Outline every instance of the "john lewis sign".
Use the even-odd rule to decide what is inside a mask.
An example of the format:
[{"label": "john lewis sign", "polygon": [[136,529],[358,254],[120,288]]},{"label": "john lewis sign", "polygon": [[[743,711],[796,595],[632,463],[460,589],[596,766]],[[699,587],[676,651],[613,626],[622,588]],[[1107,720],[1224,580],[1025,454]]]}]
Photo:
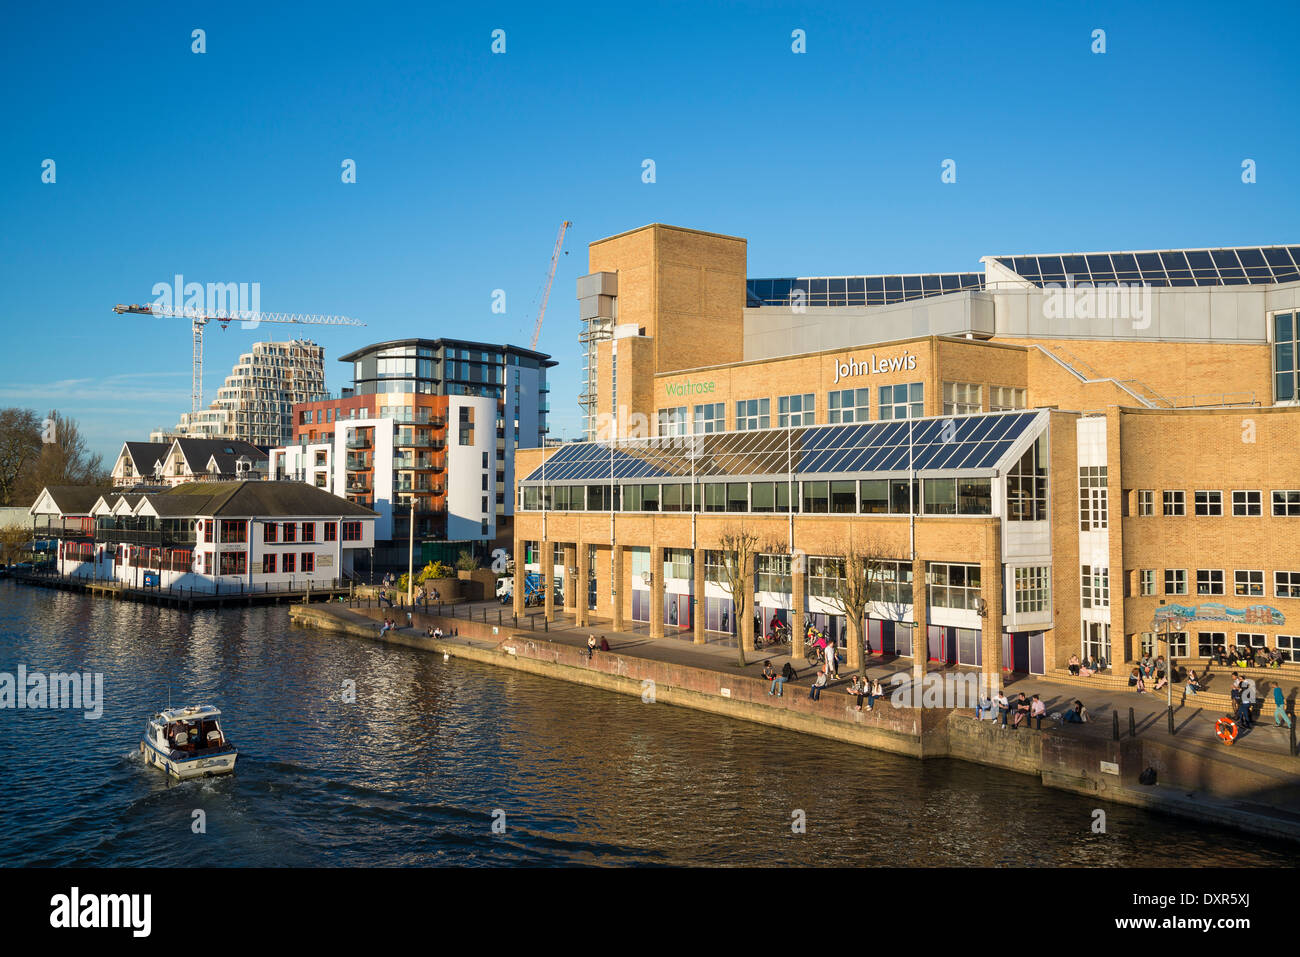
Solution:
[{"label": "john lewis sign", "polygon": [[835,363],[835,384],[842,378],[888,372],[909,371],[916,369],[916,357],[905,350],[902,355],[879,360],[875,354],[871,354],[870,358],[861,362],[854,358],[850,358],[846,361],[837,359]]}]

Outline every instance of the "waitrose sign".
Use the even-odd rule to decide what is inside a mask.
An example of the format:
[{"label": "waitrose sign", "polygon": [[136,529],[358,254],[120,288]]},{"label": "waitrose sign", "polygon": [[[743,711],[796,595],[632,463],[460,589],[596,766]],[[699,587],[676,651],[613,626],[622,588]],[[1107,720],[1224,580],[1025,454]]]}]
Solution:
[{"label": "waitrose sign", "polygon": [[838,383],[842,378],[886,372],[907,371],[916,369],[916,357],[905,350],[902,355],[879,360],[874,353],[866,360],[860,361],[855,358],[835,359],[835,375],[834,382]]},{"label": "waitrose sign", "polygon": [[665,387],[667,395],[671,397],[684,397],[708,394],[715,392],[715,381],[693,381],[687,380],[686,382],[676,383],[667,383]]}]

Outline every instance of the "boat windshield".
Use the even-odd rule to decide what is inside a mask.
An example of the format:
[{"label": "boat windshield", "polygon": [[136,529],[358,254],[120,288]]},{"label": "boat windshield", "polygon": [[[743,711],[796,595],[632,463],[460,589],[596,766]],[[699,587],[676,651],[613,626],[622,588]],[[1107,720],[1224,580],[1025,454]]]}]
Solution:
[{"label": "boat windshield", "polygon": [[223,748],[227,745],[217,719],[174,720],[165,727],[165,734],[168,742],[174,748],[185,751],[203,751]]}]

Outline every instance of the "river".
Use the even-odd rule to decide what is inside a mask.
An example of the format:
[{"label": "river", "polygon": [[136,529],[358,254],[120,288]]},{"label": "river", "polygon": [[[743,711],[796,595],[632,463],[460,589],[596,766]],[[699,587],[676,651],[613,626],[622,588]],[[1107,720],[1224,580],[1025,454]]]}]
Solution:
[{"label": "river", "polygon": [[[0,672],[96,671],[104,675],[103,716],[94,721],[73,710],[0,710],[0,866],[637,865],[1053,865],[1108,866],[1290,865],[1286,845],[1044,788],[1033,778],[954,761],[922,762],[501,669],[291,626],[284,606],[185,612],[35,588],[0,581]],[[146,717],[169,702],[216,704],[240,756],[233,776],[176,784],[143,763],[137,748]],[[1105,810],[1106,833],[1093,833],[1094,808]]]}]

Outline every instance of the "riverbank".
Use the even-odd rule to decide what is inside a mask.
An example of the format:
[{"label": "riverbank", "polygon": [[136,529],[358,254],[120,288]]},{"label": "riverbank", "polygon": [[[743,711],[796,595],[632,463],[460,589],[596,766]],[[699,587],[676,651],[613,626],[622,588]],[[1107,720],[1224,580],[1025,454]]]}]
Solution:
[{"label": "riverbank", "polygon": [[[873,712],[857,712],[843,689],[827,690],[818,702],[809,699],[805,684],[788,686],[781,699],[770,695],[767,681],[725,668],[682,663],[686,651],[647,642],[615,642],[612,650],[589,657],[574,635],[560,636],[459,618],[419,617],[458,635],[435,640],[414,629],[398,628],[380,637],[379,609],[355,610],[336,605],[299,605],[290,609],[291,619],[301,625],[475,661],[637,697],[648,704],[669,704],[920,759],[951,758],[1037,777],[1043,785],[1108,801],[1226,826],[1267,837],[1300,842],[1300,777],[1288,763],[1271,755],[1211,750],[1193,741],[1173,743],[1150,736],[1106,737],[1098,725],[1012,731],[976,718],[973,710],[896,707],[882,700]],[[1139,775],[1154,768],[1158,782],[1150,787],[1139,783]]]}]

